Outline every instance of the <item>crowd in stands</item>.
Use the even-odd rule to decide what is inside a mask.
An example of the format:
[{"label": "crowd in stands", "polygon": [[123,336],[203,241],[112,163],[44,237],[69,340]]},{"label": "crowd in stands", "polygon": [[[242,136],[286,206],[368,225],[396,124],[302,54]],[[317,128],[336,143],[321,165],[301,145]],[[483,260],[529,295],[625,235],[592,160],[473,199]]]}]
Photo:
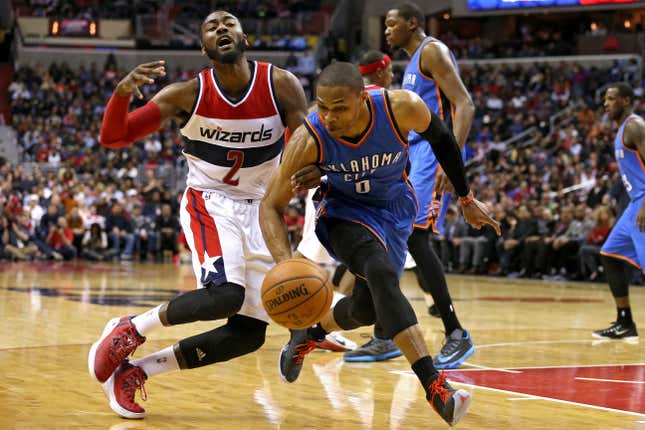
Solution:
[{"label": "crowd in stands", "polygon": [[[449,209],[443,234],[434,240],[447,271],[532,277],[564,277],[572,279],[603,279],[597,251],[627,199],[619,179],[612,148],[615,127],[606,120],[596,90],[606,82],[637,78],[629,64],[617,64],[608,69],[587,68],[573,64],[536,64],[530,67],[467,67],[460,71],[478,109],[466,151],[472,181],[480,199],[490,204],[503,227],[503,236],[497,239],[488,227],[480,231],[466,226],[454,206]],[[0,236],[4,258],[19,259],[164,259],[183,249],[177,217],[182,188],[161,173],[164,168],[174,170],[182,167],[181,142],[175,122],[126,149],[109,150],[98,145],[98,133],[105,104],[123,72],[110,60],[103,69],[93,65],[74,71],[60,63],[49,67],[20,67],[10,88],[13,126],[18,132],[22,166],[0,166]],[[285,217],[294,245],[300,239],[304,204],[300,194]],[[168,82],[192,77],[195,73],[179,69],[169,70],[168,77],[142,88],[147,99]],[[505,140],[535,126],[530,145],[506,145]],[[575,106],[556,129],[550,130],[549,117],[575,101]],[[635,111],[645,113],[645,103],[641,96]]]}]

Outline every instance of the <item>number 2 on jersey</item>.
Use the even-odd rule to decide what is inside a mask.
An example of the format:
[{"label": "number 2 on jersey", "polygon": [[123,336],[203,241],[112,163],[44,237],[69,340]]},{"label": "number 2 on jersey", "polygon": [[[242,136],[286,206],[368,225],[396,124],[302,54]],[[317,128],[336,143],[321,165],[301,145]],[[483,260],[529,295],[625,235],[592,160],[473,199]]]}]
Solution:
[{"label": "number 2 on jersey", "polygon": [[244,159],[244,152],[237,150],[229,150],[227,154],[227,160],[234,160],[234,163],[227,175],[223,178],[223,182],[229,185],[233,186],[237,186],[239,183],[239,179],[233,179],[233,177],[241,167],[243,163]]}]

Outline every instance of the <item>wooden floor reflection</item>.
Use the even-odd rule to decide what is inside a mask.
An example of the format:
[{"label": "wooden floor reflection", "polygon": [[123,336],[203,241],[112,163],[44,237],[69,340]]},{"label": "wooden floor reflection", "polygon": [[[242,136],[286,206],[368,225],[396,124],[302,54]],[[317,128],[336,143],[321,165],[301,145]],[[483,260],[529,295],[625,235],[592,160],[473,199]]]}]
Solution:
[{"label": "wooden floor reflection", "polygon": [[[86,354],[109,317],[138,312],[195,286],[189,266],[141,265],[3,264],[0,268],[0,373],[0,429],[269,429],[292,430],[310,429],[339,430],[448,428],[427,405],[420,387],[403,358],[373,364],[343,363],[341,354],[315,351],[307,359],[300,379],[294,384],[283,384],[277,372],[277,354],[287,338],[286,330],[271,326],[265,346],[258,353],[202,369],[163,375],[147,381],[147,417],[142,421],[124,421],[112,413],[100,388],[87,373]],[[590,330],[606,326],[615,317],[610,293],[604,285],[552,283],[471,277],[449,277],[450,288],[463,325],[470,329],[478,350],[462,369],[448,376],[473,393],[474,399],[469,412],[456,428],[472,429],[645,429],[645,350],[643,343],[593,341]],[[410,273],[405,273],[402,284],[419,317],[432,352],[440,349],[443,336],[440,320],[428,317],[422,295]],[[137,352],[137,357],[171,344],[182,337],[212,328],[213,324],[201,323],[157,331]],[[645,330],[645,288],[632,288],[632,307],[637,320]],[[346,334],[353,340],[363,344],[370,328]]]}]

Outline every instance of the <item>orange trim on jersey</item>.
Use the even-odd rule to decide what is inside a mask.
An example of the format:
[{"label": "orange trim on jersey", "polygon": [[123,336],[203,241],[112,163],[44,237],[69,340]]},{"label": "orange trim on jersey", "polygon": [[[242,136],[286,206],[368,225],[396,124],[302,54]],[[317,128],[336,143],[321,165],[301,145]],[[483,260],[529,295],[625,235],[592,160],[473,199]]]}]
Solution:
[{"label": "orange trim on jersey", "polygon": [[373,228],[366,224],[360,221],[352,219],[347,219],[347,221],[353,222],[361,225],[367,229],[373,234],[382,244],[386,251],[387,250],[387,246],[384,240]]},{"label": "orange trim on jersey", "polygon": [[[352,143],[343,139],[341,137],[334,139],[345,145],[352,148],[356,148],[360,146],[369,136],[374,128],[375,122],[375,111],[373,101],[371,95],[367,92],[369,101],[370,111],[370,124],[367,130],[364,134],[360,141],[356,143]],[[320,113],[318,113],[319,117],[320,119]],[[325,123],[321,121],[321,123]]]},{"label": "orange trim on jersey", "polygon": [[619,259],[627,262],[639,269],[639,270],[642,269],[641,265],[637,263],[633,260],[625,256],[619,254],[609,253],[605,251],[600,251],[600,254],[603,255]]},{"label": "orange trim on jersey", "polygon": [[424,78],[431,81],[435,82],[435,80],[424,72],[422,66],[422,51],[426,44],[431,43],[435,43],[439,41],[431,40],[427,41],[423,40],[425,41],[422,41],[422,46],[418,49],[421,49],[418,60],[417,67],[418,70],[420,75]]},{"label": "orange trim on jersey", "polygon": [[439,116],[443,122],[444,118],[443,107],[441,99],[441,91],[438,85],[435,84],[435,88],[437,96],[437,100],[439,108]]},{"label": "orange trim on jersey", "polygon": [[[426,229],[432,228],[435,233],[440,233],[435,228],[435,219],[428,212],[428,216],[425,224],[413,224],[413,227],[417,228]],[[435,174],[435,178],[432,192],[431,196],[431,200],[430,204],[432,204],[437,188],[437,179],[439,172],[439,166]]]},{"label": "orange trim on jersey", "polygon": [[315,128],[311,123],[307,117],[305,117],[305,121],[308,125],[307,129],[315,134],[312,136],[318,147],[319,153],[319,158],[318,162],[322,164],[322,163],[324,159],[324,150],[322,142],[322,140],[319,135]]},{"label": "orange trim on jersey", "polygon": [[635,153],[636,157],[639,161],[639,163],[644,173],[645,173],[645,162],[642,158],[640,153],[637,149],[633,149],[628,147],[624,144],[624,130],[623,132],[621,146],[626,150]]},{"label": "orange trim on jersey", "polygon": [[394,121],[393,112],[391,114],[387,101],[385,93],[386,89],[382,89],[383,102],[388,119],[392,129],[398,140],[401,145],[405,148],[407,148],[409,144],[400,134],[399,130]]},{"label": "orange trim on jersey", "polygon": [[[411,191],[414,197],[416,206],[417,208],[417,214],[418,212],[420,207],[418,198],[413,186],[409,180],[407,173],[404,170],[403,174],[403,177],[406,184]],[[414,226],[414,219],[413,222],[413,228]],[[416,220],[416,215],[415,218]]]}]

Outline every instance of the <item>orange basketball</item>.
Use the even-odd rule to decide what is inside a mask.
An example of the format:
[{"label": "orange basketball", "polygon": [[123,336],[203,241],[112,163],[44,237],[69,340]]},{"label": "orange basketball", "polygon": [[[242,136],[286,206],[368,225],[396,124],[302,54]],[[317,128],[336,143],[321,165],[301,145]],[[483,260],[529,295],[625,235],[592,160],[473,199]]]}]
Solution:
[{"label": "orange basketball", "polygon": [[327,312],[330,308],[333,296],[333,287],[329,281],[329,276],[328,272],[316,264],[308,260],[300,258],[292,258],[279,263],[268,272],[263,282],[262,289],[262,301],[264,308],[273,321],[289,329],[302,329],[311,326],[319,321]]}]

